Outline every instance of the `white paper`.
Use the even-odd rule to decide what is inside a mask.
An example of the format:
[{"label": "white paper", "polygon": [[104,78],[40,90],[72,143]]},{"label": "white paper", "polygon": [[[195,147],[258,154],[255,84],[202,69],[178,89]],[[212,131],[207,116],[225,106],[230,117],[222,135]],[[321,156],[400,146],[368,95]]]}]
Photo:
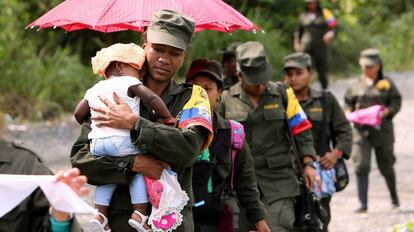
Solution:
[{"label": "white paper", "polygon": [[12,210],[24,200],[38,187],[40,187],[47,198],[52,207],[60,211],[71,213],[91,213],[96,210],[90,206],[85,202],[68,186],[60,181],[56,181],[54,176],[50,175],[10,175],[0,174],[0,218]]}]

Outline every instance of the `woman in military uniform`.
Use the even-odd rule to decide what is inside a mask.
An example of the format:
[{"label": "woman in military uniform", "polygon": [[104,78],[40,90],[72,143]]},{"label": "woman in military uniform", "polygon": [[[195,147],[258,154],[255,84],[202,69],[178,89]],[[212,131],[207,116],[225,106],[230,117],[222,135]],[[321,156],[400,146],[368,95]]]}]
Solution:
[{"label": "woman in military uniform", "polygon": [[[295,53],[287,56],[284,61],[285,80],[288,85],[292,88],[302,107],[312,124],[312,131],[314,142],[314,147],[317,152],[319,163],[322,169],[328,170],[333,168],[339,158],[349,158],[351,152],[352,142],[352,131],[343,111],[336,98],[329,92],[321,91],[317,90],[310,86],[313,74],[311,69],[312,65],[310,56],[305,53]],[[321,203],[328,215],[327,221],[324,222],[324,231],[328,231],[328,225],[331,217],[330,210],[330,202],[333,193],[331,189],[326,189],[322,187]],[[333,179],[327,182],[333,184]]]},{"label": "woman in military uniform", "polygon": [[368,201],[367,197],[368,191],[368,177],[370,170],[371,154],[371,150],[374,149],[379,170],[384,177],[391,196],[392,208],[398,208],[400,203],[398,197],[396,187],[396,177],[393,165],[396,160],[393,147],[394,141],[394,133],[392,119],[399,112],[401,105],[401,96],[396,86],[390,79],[383,75],[382,67],[383,66],[378,49],[367,49],[361,52],[359,61],[362,71],[362,75],[352,81],[346,92],[345,99],[347,110],[352,111],[369,107],[375,105],[383,105],[385,108],[380,127],[379,129],[372,127],[354,124],[353,131],[353,143],[352,158],[356,165],[355,170],[357,177],[358,196],[360,203],[360,207],[355,211],[360,213],[367,212],[368,206]]},{"label": "woman in military uniform", "polygon": [[[107,106],[106,108],[96,109],[103,114],[92,119],[98,121],[97,125],[99,125],[130,130],[133,144],[147,151],[146,154],[121,157],[95,157],[90,152],[88,134],[91,129],[89,123],[83,123],[82,132],[72,149],[71,156],[72,165],[79,168],[88,178],[92,184],[98,185],[111,183],[119,185],[116,190],[111,200],[109,218],[108,218],[111,229],[115,232],[119,231],[126,232],[135,230],[127,224],[128,219],[133,211],[127,186],[133,173],[137,172],[154,179],[159,179],[163,169],[169,166],[176,172],[182,189],[186,191],[190,199],[187,206],[183,210],[183,223],[175,231],[193,231],[192,207],[194,202],[191,186],[192,178],[192,163],[203,148],[209,144],[211,136],[211,125],[208,99],[205,91],[200,88],[194,88],[189,84],[179,84],[174,81],[173,77],[181,66],[187,49],[191,42],[195,27],[194,21],[186,15],[170,10],[160,10],[155,12],[144,36],[143,45],[147,61],[147,73],[143,81],[144,85],[160,96],[173,116],[179,119],[188,118],[189,115],[196,115],[203,119],[203,125],[192,122],[180,128],[168,127],[157,122],[158,115],[141,103],[139,116],[134,114],[127,104],[115,98],[115,104],[106,99],[102,99]],[[191,104],[201,105],[205,111],[193,108]],[[202,111],[202,115],[196,114]]]},{"label": "woman in military uniform", "polygon": [[[214,138],[209,148],[210,160],[214,165],[212,175],[212,193],[204,192],[203,198],[206,199],[204,204],[194,208],[193,212],[196,231],[205,232],[211,232],[218,231],[219,224],[224,225],[220,221],[225,218],[230,221],[226,216],[225,202],[233,215],[232,221],[234,230],[238,228],[237,216],[239,211],[237,203],[237,199],[247,212],[249,221],[255,224],[257,231],[262,232],[270,232],[265,219],[266,215],[263,206],[260,201],[260,195],[257,186],[256,177],[254,171],[253,162],[248,145],[245,140],[242,150],[238,151],[235,159],[232,162],[231,128],[229,122],[220,115],[213,111],[223,89],[223,72],[219,62],[212,60],[201,59],[193,61],[187,74],[187,82],[201,86],[206,90],[209,97],[210,104],[213,114],[213,124]],[[198,176],[204,175],[194,168],[193,187],[208,183],[197,183]],[[195,191],[197,199],[197,193],[202,194],[200,191]],[[234,167],[234,175],[232,175],[232,167]]]},{"label": "woman in military uniform", "polygon": [[323,89],[328,88],[328,78],[327,74],[329,65],[328,60],[328,45],[330,44],[336,33],[337,24],[334,15],[327,9],[322,9],[318,0],[305,0],[305,12],[299,15],[299,23],[294,35],[293,45],[296,52],[302,52],[310,54],[313,60],[313,64],[317,71],[319,80]]}]

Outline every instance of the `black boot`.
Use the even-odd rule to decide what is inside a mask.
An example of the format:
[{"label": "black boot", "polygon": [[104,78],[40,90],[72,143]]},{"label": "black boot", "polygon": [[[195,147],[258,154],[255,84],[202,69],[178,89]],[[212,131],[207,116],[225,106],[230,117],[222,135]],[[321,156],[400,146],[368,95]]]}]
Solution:
[{"label": "black boot", "polygon": [[360,208],[354,211],[357,213],[366,213],[367,211],[368,184],[369,180],[368,175],[357,175],[357,180],[358,196],[360,203]]},{"label": "black boot", "polygon": [[385,176],[385,178],[388,189],[389,190],[392,202],[392,207],[394,208],[398,208],[400,204],[399,205],[399,201],[396,188],[396,178],[394,173],[393,175],[387,176]]}]

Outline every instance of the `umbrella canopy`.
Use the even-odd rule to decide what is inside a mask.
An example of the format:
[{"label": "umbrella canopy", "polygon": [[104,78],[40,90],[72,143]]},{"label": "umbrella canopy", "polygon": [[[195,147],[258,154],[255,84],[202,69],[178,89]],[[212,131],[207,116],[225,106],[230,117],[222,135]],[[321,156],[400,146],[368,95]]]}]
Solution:
[{"label": "umbrella canopy", "polygon": [[127,30],[131,30],[143,32],[145,27],[149,25],[150,20],[155,11],[163,9],[175,10],[191,17],[195,20],[196,27],[196,31],[207,30],[212,30],[226,32],[231,32],[237,29],[249,31],[254,31],[259,28],[245,17],[221,0],[66,0],[27,26],[26,28],[31,28],[38,27],[41,29],[51,27],[60,27],[67,31],[72,31],[84,29],[89,29],[104,32],[113,32]]}]

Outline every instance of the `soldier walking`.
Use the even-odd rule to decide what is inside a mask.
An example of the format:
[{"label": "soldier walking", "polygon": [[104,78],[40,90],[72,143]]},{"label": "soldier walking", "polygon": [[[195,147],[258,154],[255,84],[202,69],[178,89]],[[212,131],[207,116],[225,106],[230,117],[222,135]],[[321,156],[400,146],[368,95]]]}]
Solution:
[{"label": "soldier walking", "polygon": [[[292,90],[284,85],[280,89],[278,83],[271,82],[272,70],[267,58],[263,45],[258,42],[248,42],[238,46],[236,53],[237,66],[241,81],[222,94],[220,103],[216,109],[227,119],[236,120],[244,125],[248,144],[251,149],[259,189],[268,214],[266,219],[271,231],[289,231],[293,230],[295,197],[300,194],[296,172],[292,164],[291,145],[288,134],[290,129],[298,144],[304,168],[305,179],[309,188],[314,183],[316,174],[314,163],[316,155],[313,145],[311,131],[311,125],[299,104]],[[285,107],[281,98],[283,95],[287,96],[287,107]]]},{"label": "soldier walking", "polygon": [[[352,142],[352,132],[351,127],[345,116],[343,111],[336,98],[330,92],[320,91],[310,86],[311,81],[313,76],[311,58],[307,53],[295,53],[287,56],[284,61],[285,81],[293,90],[308,118],[312,124],[312,131],[314,142],[314,147],[318,155],[318,162],[321,166],[321,170],[331,170],[340,158],[349,158],[351,152]],[[327,221],[325,222],[323,231],[328,231],[328,225],[331,217],[330,208],[330,202],[335,189],[329,187],[334,185],[334,179],[325,180],[322,174],[322,184],[321,203],[328,215]]]},{"label": "soldier walking", "polygon": [[367,212],[368,206],[368,176],[370,171],[371,155],[371,150],[374,149],[379,170],[384,177],[391,196],[392,208],[398,208],[400,204],[397,193],[395,171],[393,166],[396,160],[393,146],[395,142],[392,118],[399,112],[401,105],[401,95],[393,82],[388,77],[384,76],[382,70],[383,66],[378,49],[367,49],[361,52],[359,63],[362,70],[362,75],[352,81],[346,92],[345,99],[347,110],[352,111],[366,108],[375,105],[381,105],[385,107],[380,126],[380,128],[354,124],[353,129],[353,141],[352,160],[356,163],[355,170],[357,177],[358,196],[360,203],[360,207],[355,211],[358,213],[363,213]]}]

